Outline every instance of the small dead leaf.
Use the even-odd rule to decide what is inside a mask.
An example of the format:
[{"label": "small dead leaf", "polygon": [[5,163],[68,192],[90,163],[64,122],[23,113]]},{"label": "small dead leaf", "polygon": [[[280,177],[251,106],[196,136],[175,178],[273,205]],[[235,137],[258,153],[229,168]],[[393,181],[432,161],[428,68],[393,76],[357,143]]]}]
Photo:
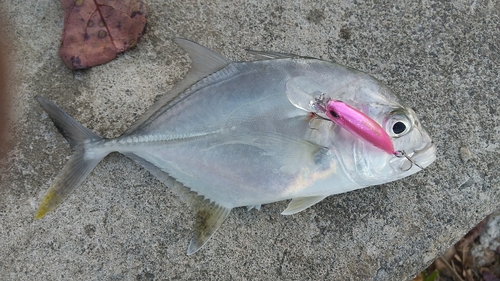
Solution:
[{"label": "small dead leaf", "polygon": [[493,274],[490,270],[485,268],[481,268],[480,270],[480,274],[481,274],[484,281],[500,281],[500,278],[499,278]]},{"label": "small dead leaf", "polygon": [[113,60],[117,54],[135,45],[140,37],[144,34],[146,23],[146,6],[143,2],[135,0],[61,0],[61,5],[65,12],[64,30],[59,55],[70,69],[83,69],[102,64]]}]

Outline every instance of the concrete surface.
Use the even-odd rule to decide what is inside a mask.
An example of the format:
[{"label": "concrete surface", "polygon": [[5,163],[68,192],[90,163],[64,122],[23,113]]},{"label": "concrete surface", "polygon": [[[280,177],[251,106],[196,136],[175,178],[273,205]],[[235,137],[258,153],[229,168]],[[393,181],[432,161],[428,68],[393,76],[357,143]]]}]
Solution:
[{"label": "concrete surface", "polygon": [[[84,71],[69,71],[57,55],[63,23],[63,14],[57,0],[2,1],[3,12],[16,54],[9,59],[16,65],[10,75],[15,81],[11,137],[18,142],[3,167],[0,200],[0,280],[297,280],[409,280],[500,204],[499,89],[500,4],[495,1],[270,1],[180,1],[148,0],[149,14],[148,30],[136,48],[108,64]],[[190,209],[149,173],[123,156],[114,154],[106,158],[60,208],[43,219],[34,222],[33,214],[40,199],[71,153],[68,146],[32,97],[42,95],[54,101],[89,128],[106,137],[118,136],[161,95],[182,78],[189,65],[189,59],[170,39],[183,36],[216,50],[234,60],[249,59],[243,48],[294,53],[328,59],[368,72],[386,83],[418,113],[439,148],[437,161],[425,171],[401,181],[328,198],[321,203],[299,214],[287,217],[280,215],[287,202],[264,205],[260,211],[236,208],[205,248],[193,256],[186,256],[186,247],[191,236],[192,214]]]}]

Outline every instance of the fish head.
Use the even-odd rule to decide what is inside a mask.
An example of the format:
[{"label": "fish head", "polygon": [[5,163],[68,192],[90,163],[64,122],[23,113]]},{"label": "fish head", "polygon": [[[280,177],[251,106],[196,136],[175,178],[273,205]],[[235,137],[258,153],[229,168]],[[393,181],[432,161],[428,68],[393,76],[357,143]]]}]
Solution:
[{"label": "fish head", "polygon": [[334,132],[335,138],[333,145],[339,148],[338,153],[343,160],[344,168],[349,171],[354,181],[363,186],[367,186],[386,183],[406,177],[418,172],[427,167],[436,160],[436,146],[420,121],[416,113],[402,102],[398,96],[380,82],[369,76],[365,76],[343,90],[343,95],[338,95],[338,99],[343,101],[360,111],[380,125],[390,138],[394,147],[394,154],[389,153],[360,138],[349,133],[344,132],[343,128],[337,128],[337,132]]},{"label": "fish head", "polygon": [[354,159],[357,173],[360,177],[360,182],[366,185],[379,184],[392,181],[406,177],[415,173],[427,167],[436,160],[436,147],[431,138],[420,121],[415,111],[404,105],[396,95],[382,85],[378,84],[375,92],[373,88],[363,91],[362,96],[357,95],[356,100],[362,102],[356,105],[367,115],[381,125],[382,127],[392,140],[394,148],[394,155],[373,147],[374,146],[359,139],[353,140],[353,150],[355,155]]},{"label": "fish head", "polygon": [[[311,111],[320,116],[323,123],[327,124],[336,118],[324,114],[328,106],[326,101],[338,101],[361,113],[361,119],[349,120],[347,125],[340,122],[311,130],[312,141],[324,145],[335,151],[344,169],[352,180],[362,186],[381,184],[403,178],[413,174],[429,166],[436,158],[436,147],[414,111],[405,105],[398,96],[382,83],[366,73],[344,68],[335,64],[321,63],[318,71],[314,75],[300,76],[290,79],[286,84],[286,94],[289,102],[299,109],[306,111]],[[390,153],[390,146],[380,145],[377,141],[384,142],[388,139],[379,137],[382,130],[386,132],[392,143],[394,151]],[[365,127],[366,131],[371,130],[369,137],[364,137],[352,126]],[[363,123],[365,117],[378,124],[376,129]]]},{"label": "fish head", "polygon": [[411,108],[402,107],[389,112],[384,118],[383,123],[383,127],[392,139],[397,156],[390,158],[388,168],[398,178],[402,178],[417,172],[427,167],[436,160],[436,147],[431,138],[419,120],[416,114]]}]

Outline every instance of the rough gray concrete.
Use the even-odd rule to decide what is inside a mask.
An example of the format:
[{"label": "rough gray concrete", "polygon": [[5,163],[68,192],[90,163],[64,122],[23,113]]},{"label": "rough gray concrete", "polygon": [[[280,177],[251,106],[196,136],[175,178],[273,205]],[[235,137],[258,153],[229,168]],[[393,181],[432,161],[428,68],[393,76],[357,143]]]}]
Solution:
[{"label": "rough gray concrete", "polygon": [[[409,280],[500,204],[500,160],[499,87],[500,5],[495,1],[344,1],[243,1],[182,1],[148,0],[149,12],[148,31],[136,48],[108,64],[84,71],[69,71],[57,55],[64,16],[57,1],[49,0],[3,1],[2,19],[7,19],[15,55],[10,58],[15,67],[11,74],[15,82],[12,137],[17,142],[1,174],[0,221],[0,280],[167,280],[171,279],[236,280],[298,280],[317,279],[342,280]],[[189,59],[170,39],[183,36],[216,50],[234,60],[247,59],[244,48],[294,53],[328,59],[368,72],[386,83],[416,110],[439,148],[437,161],[426,170],[404,180],[328,198],[318,205],[293,216],[280,216],[287,202],[264,205],[261,211],[236,209],[205,248],[192,257],[185,254],[191,234],[192,214],[190,209],[149,173],[123,156],[115,154],[106,158],[60,208],[43,219],[34,222],[33,217],[36,206],[52,180],[71,154],[70,149],[32,97],[42,95],[56,102],[86,126],[107,137],[118,136],[163,93],[173,86],[187,71]]]}]

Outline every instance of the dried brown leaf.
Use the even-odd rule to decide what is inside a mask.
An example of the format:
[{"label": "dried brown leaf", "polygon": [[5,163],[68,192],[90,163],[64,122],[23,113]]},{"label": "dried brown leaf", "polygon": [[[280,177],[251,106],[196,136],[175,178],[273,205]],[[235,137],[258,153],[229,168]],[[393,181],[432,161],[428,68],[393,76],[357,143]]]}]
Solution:
[{"label": "dried brown leaf", "polygon": [[61,0],[61,5],[65,12],[64,30],[59,55],[70,69],[82,69],[87,68],[108,62],[116,57],[117,54],[135,45],[140,37],[144,34],[146,23],[146,6],[143,2],[135,0]]}]

